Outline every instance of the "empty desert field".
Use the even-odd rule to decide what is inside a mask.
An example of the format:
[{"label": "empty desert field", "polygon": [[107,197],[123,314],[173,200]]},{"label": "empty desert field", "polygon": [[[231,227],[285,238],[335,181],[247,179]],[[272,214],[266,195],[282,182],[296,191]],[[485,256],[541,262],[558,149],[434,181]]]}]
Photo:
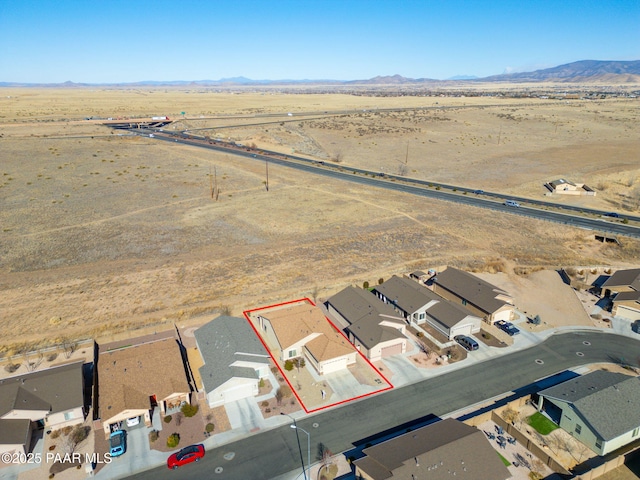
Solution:
[{"label": "empty desert field", "polygon": [[[307,296],[320,300],[349,285],[434,266],[451,265],[485,271],[523,267],[518,272],[573,264],[624,265],[636,263],[640,252],[638,242],[623,238],[622,246],[597,244],[589,232],[471,207],[405,195],[270,166],[268,192],[265,186],[265,165],[255,160],[124,134],[85,120],[89,117],[129,117],[163,115],[180,119],[172,126],[268,149],[392,173],[404,169],[407,176],[542,199],[544,182],[563,178],[598,189],[596,198],[548,199],[637,214],[640,195],[640,147],[637,99],[578,100],[566,101],[493,97],[373,96],[338,94],[283,94],[276,91],[221,92],[203,89],[78,89],[0,89],[0,226],[0,353],[58,342],[65,337],[101,336],[144,328],[168,328],[174,321],[189,322],[227,310],[236,315],[254,306]],[[221,192],[217,202],[210,197],[213,172]]]}]

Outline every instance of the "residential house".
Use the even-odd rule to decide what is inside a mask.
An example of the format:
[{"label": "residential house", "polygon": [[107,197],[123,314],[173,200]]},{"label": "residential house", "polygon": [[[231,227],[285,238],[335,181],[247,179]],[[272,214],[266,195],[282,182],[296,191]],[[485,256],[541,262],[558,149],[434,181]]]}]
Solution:
[{"label": "residential house", "polygon": [[97,402],[98,408],[94,418],[100,419],[106,436],[123,421],[129,418],[140,417],[147,426],[151,426],[152,413],[157,409],[161,416],[179,411],[182,405],[190,402],[191,389],[180,345],[174,337],[104,351],[100,350],[97,361]]},{"label": "residential house", "polygon": [[543,185],[553,194],[578,195],[596,196],[596,191],[584,184],[577,184],[564,179],[559,179],[552,181]]},{"label": "residential house", "polygon": [[311,364],[320,375],[341,370],[356,362],[357,351],[349,342],[344,335],[333,327],[319,308],[306,302],[300,302],[261,312],[257,318],[261,334],[265,336],[269,344],[277,346],[280,352],[280,360],[284,361],[296,358],[303,358]]},{"label": "residential house", "polygon": [[513,299],[508,292],[491,284],[468,272],[452,267],[447,267],[443,272],[439,272],[432,280],[431,285],[434,292],[451,301],[460,304],[472,313],[482,318],[486,323],[493,324],[500,320],[508,321],[512,319],[515,309]]},{"label": "residential house", "polygon": [[21,375],[0,379],[0,452],[28,453],[31,441],[32,431],[38,428],[54,430],[83,423],[85,417],[83,387],[83,361],[53,367]]},{"label": "residential house", "polygon": [[194,333],[198,349],[204,361],[203,365],[198,369],[210,407],[218,406],[241,399],[257,395],[259,390],[259,381],[269,375],[270,356],[246,319],[227,316],[220,316],[197,329]]},{"label": "residential house", "polygon": [[388,356],[406,352],[407,344],[407,339],[405,335],[406,323],[402,315],[398,313],[389,305],[384,303],[367,290],[349,286],[328,299],[325,304],[330,314],[341,320],[348,325],[344,330],[350,342],[371,360],[375,361]]},{"label": "residential house", "polygon": [[427,323],[449,339],[453,339],[456,335],[468,335],[480,332],[481,319],[462,307],[434,293],[426,287],[406,277],[394,276],[382,284],[374,287],[373,292],[380,300],[393,306],[405,319],[410,324],[420,325]]},{"label": "residential house", "polygon": [[625,445],[640,439],[640,377],[600,370],[596,370],[538,392],[537,410],[545,412],[555,423],[599,455],[604,455]]},{"label": "residential house", "polygon": [[611,311],[613,315],[633,320],[640,320],[640,269],[629,269],[625,270],[618,270],[602,284],[601,288],[605,297],[610,297],[612,301]]},{"label": "residential house", "polygon": [[367,448],[363,450],[364,457],[354,461],[356,478],[371,480],[386,480],[391,478],[408,479],[450,480],[454,478],[458,480],[504,480],[511,478],[511,474],[489,442],[483,432],[474,427],[465,424],[455,419],[449,418],[414,430]]}]

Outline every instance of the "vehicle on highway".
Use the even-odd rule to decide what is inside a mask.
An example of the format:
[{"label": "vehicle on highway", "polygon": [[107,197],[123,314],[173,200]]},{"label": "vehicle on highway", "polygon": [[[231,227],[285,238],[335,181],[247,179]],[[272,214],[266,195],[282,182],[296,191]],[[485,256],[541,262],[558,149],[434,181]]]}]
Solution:
[{"label": "vehicle on highway", "polygon": [[473,193],[477,195],[480,195],[486,193],[483,190],[479,189],[478,190],[474,190]]},{"label": "vehicle on highway", "polygon": [[454,340],[467,350],[470,351],[478,350],[479,346],[479,345],[474,339],[464,335],[459,335],[454,337]]},{"label": "vehicle on highway", "polygon": [[112,457],[120,456],[126,452],[126,432],[122,430],[116,430],[110,434],[109,443],[110,448],[109,452]]},{"label": "vehicle on highway", "polygon": [[520,207],[520,205],[518,202],[511,200],[506,200],[504,203],[504,205],[514,207]]},{"label": "vehicle on highway", "polygon": [[203,444],[193,445],[184,448],[170,456],[167,461],[167,467],[174,470],[181,466],[185,465],[192,462],[198,462],[205,454],[205,450]]},{"label": "vehicle on highway", "polygon": [[135,416],[137,417],[128,418],[126,421],[127,428],[128,427],[133,427],[138,425],[140,420],[139,416]]},{"label": "vehicle on highway", "polygon": [[495,323],[496,326],[505,332],[509,335],[512,336],[516,335],[520,333],[520,330],[511,323],[506,321],[500,320]]},{"label": "vehicle on highway", "polygon": [[615,218],[619,218],[619,214],[615,212],[609,212],[604,214],[605,217]]}]

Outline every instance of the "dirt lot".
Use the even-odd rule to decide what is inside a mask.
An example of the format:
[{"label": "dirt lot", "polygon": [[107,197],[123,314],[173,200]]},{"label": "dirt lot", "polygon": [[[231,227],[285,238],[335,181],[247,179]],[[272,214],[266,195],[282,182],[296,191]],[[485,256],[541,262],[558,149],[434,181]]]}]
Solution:
[{"label": "dirt lot", "polygon": [[[628,265],[640,256],[639,242],[623,239],[622,246],[597,244],[589,232],[468,207],[349,184],[277,167],[269,167],[269,192],[265,187],[265,166],[260,162],[144,138],[131,138],[82,119],[87,116],[188,115],[176,127],[205,128],[199,132],[267,148],[394,173],[404,164],[410,176],[539,198],[545,193],[541,183],[561,177],[599,189],[595,199],[548,199],[610,209],[635,211],[640,187],[639,140],[633,129],[637,126],[637,99],[561,102],[526,99],[425,97],[378,97],[347,95],[296,95],[178,90],[35,90],[5,89],[0,92],[0,148],[4,154],[0,175],[0,307],[2,314],[0,355],[59,341],[64,337],[102,337],[144,328],[153,330],[199,322],[223,310],[238,315],[245,309],[302,296],[320,300],[351,284],[361,284],[407,271],[448,265],[488,272],[502,272],[506,284],[520,285],[535,277],[514,274],[516,269],[577,265]],[[217,202],[210,199],[210,177],[214,172],[222,192]],[[430,107],[434,109],[376,113],[375,108]],[[280,111],[284,115],[266,123],[252,115]],[[364,110],[351,116],[321,113],[351,108]],[[300,114],[311,110],[322,114],[292,119],[285,112]],[[543,319],[555,325],[551,312],[540,312]]]}]

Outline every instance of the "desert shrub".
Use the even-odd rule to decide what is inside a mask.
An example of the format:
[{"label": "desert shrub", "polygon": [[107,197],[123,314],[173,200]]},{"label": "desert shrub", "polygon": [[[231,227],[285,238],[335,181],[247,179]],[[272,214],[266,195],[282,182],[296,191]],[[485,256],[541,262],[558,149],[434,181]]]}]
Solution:
[{"label": "desert shrub", "polygon": [[208,433],[212,433],[214,431],[215,427],[213,423],[207,423],[205,427],[205,431]]},{"label": "desert shrub", "polygon": [[269,406],[269,402],[265,400],[264,399],[261,403],[262,408],[263,407],[267,407]]},{"label": "desert shrub", "polygon": [[58,429],[59,430],[54,430],[51,434],[51,438],[54,439],[55,439],[59,438],[62,432],[62,431]]},{"label": "desert shrub", "polygon": [[152,443],[158,440],[159,436],[159,432],[155,430],[152,430],[149,434],[149,439]]},{"label": "desert shrub", "polygon": [[71,434],[71,439],[74,444],[77,445],[79,444],[87,438],[91,429],[90,427],[81,425],[77,425],[73,430]]},{"label": "desert shrub", "polygon": [[192,417],[196,415],[199,409],[198,405],[192,405],[188,403],[186,403],[186,404],[182,406],[181,411],[184,415],[186,417]]},{"label": "desert shrub", "polygon": [[259,381],[259,388],[264,388],[265,384],[265,382],[263,378],[262,377]]},{"label": "desert shrub", "polygon": [[384,279],[383,278],[379,278],[378,280],[378,284],[381,285],[384,283]]},{"label": "desert shrub", "polygon": [[66,436],[67,436],[72,432],[73,428],[72,426],[67,426],[62,429],[62,433]]},{"label": "desert shrub", "polygon": [[279,390],[282,394],[282,398],[287,398],[292,396],[292,392],[291,387],[288,386],[290,385],[284,385],[279,388]]},{"label": "desert shrub", "polygon": [[368,289],[369,287],[369,283],[370,282],[366,281],[364,282],[363,283],[363,289]]},{"label": "desert shrub", "polygon": [[8,363],[4,368],[6,372],[10,373],[14,373],[21,365],[20,363]]},{"label": "desert shrub", "polygon": [[170,423],[172,419],[172,416],[170,415],[168,415],[164,417],[164,422],[166,423]]},{"label": "desert shrub", "polygon": [[294,363],[290,360],[286,360],[284,364],[284,366],[285,370],[290,371],[292,371],[294,367]]},{"label": "desert shrub", "polygon": [[54,361],[57,357],[58,355],[59,354],[55,352],[50,354],[46,357],[46,359],[49,363],[50,362]]},{"label": "desert shrub", "polygon": [[179,434],[175,433],[172,433],[167,439],[167,447],[171,448],[175,448],[179,445],[180,438]]}]

